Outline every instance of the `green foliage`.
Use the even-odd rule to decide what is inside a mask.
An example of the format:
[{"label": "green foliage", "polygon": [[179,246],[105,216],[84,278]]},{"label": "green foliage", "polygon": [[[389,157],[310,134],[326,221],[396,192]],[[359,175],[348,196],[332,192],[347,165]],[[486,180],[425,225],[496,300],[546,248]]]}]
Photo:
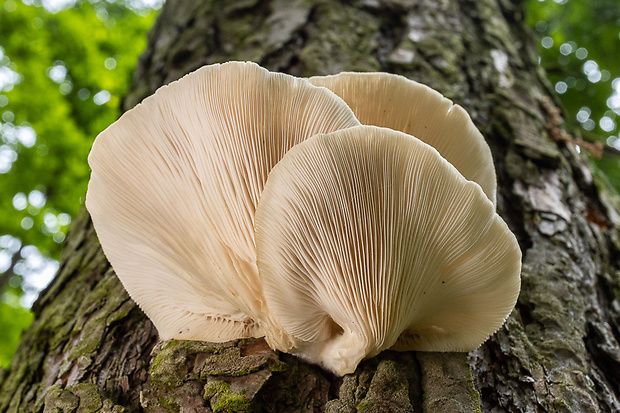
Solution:
[{"label": "green foliage", "polygon": [[[16,307],[29,280],[49,268],[51,260],[58,260],[68,226],[82,204],[90,172],[86,159],[95,136],[118,117],[120,99],[126,92],[139,54],[146,48],[147,32],[154,22],[156,12],[151,9],[131,9],[139,0],[115,1],[62,0],[68,9],[53,13],[42,6],[39,0],[0,0],[0,317],[0,363],[6,363],[14,348],[21,329],[31,321],[27,311]],[[48,6],[57,2],[45,2]]]},{"label": "green foliage", "polygon": [[[34,245],[57,259],[67,226],[67,220],[52,219],[63,212],[73,216],[83,202],[89,171],[86,160],[93,138],[118,116],[119,99],[127,89],[138,54],[145,48],[147,31],[153,21],[153,16],[143,17],[116,3],[107,3],[103,9],[99,3],[82,2],[78,6],[56,14],[49,13],[44,8],[6,0],[0,9],[0,45],[4,52],[3,64],[19,74],[20,80],[12,89],[3,93],[2,103],[6,102],[0,113],[3,120],[2,142],[17,153],[17,158],[10,170],[0,176],[0,216],[5,217],[0,222],[0,234],[9,234],[22,240],[22,245]],[[17,208],[13,205],[14,196],[20,193],[26,195],[37,189],[45,196],[45,206],[25,205],[16,198]],[[36,134],[36,144],[19,142],[20,127],[31,127]],[[109,92],[109,101],[99,105],[92,100],[101,91]],[[98,96],[101,103],[108,95],[104,92]]]},{"label": "green foliage", "polygon": [[2,326],[2,334],[0,334],[0,367],[8,368],[13,354],[19,342],[22,332],[30,323],[33,317],[29,310],[25,309],[20,306],[14,307],[8,304],[0,302],[0,326]]},{"label": "green foliage", "polygon": [[560,95],[570,125],[577,128],[588,141],[603,141],[608,146],[603,157],[596,161],[609,177],[611,182],[620,190],[620,152],[611,148],[615,146],[620,149],[618,119],[620,112],[620,30],[618,25],[620,21],[620,2],[616,0],[593,0],[589,1],[567,0],[529,0],[528,20],[539,36],[541,62],[556,90]]}]

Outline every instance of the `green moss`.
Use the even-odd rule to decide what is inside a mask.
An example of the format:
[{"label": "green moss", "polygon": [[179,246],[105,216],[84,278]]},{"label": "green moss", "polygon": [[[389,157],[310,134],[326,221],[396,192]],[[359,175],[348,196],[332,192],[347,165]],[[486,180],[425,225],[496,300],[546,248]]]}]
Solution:
[{"label": "green moss", "polygon": [[79,398],[70,392],[62,389],[61,385],[54,385],[49,387],[45,396],[44,411],[53,411],[58,410],[67,413],[76,411],[79,405]]},{"label": "green moss", "polygon": [[[317,75],[325,75],[345,70],[360,71],[379,71],[381,67],[374,53],[378,47],[379,23],[375,17],[367,13],[339,3],[334,3],[327,7],[320,6],[315,10],[316,16],[316,32],[311,34],[308,41],[300,54],[300,59],[305,67],[305,72]],[[335,30],[334,27],[342,27]]]},{"label": "green moss", "polygon": [[222,381],[212,381],[214,382],[207,383],[204,388],[204,399],[210,401],[211,408],[215,413],[222,412],[232,412],[248,410],[251,407],[252,401],[247,399],[245,389],[238,392],[232,391],[229,383]]},{"label": "green moss", "polygon": [[481,407],[481,396],[480,392],[476,389],[474,382],[473,375],[473,373],[471,369],[469,369],[470,375],[470,381],[471,389],[469,392],[469,397],[472,401],[476,407],[474,411],[476,413],[480,413],[482,412]]},{"label": "green moss", "polygon": [[42,405],[35,406],[35,410],[39,411],[42,407],[44,412],[52,412],[56,411],[66,413],[72,412],[79,413],[93,413],[103,411],[111,413],[122,413],[126,408],[116,405],[108,399],[102,397],[96,384],[88,383],[80,383],[75,385],[67,387],[63,389],[61,385],[54,385],[48,388]]},{"label": "green moss", "polygon": [[105,319],[100,319],[92,320],[88,322],[84,330],[89,333],[80,333],[79,337],[70,352],[67,359],[71,361],[78,359],[80,356],[94,353],[101,343],[102,338],[106,327]]},{"label": "green moss", "polygon": [[282,372],[287,370],[288,369],[288,365],[286,363],[279,360],[273,360],[273,358],[270,362],[271,371],[274,372]]},{"label": "green moss", "polygon": [[116,405],[108,399],[106,399],[105,401],[104,399],[103,407],[101,411],[103,413],[123,413],[126,411],[125,407],[118,405]]},{"label": "green moss", "polygon": [[66,390],[71,392],[71,393],[79,398],[79,404],[78,413],[93,413],[99,411],[103,406],[103,402],[98,390],[98,388],[95,384],[85,383],[81,383],[66,388]]},{"label": "green moss", "polygon": [[163,345],[161,352],[154,357],[151,363],[151,371],[155,370],[159,370],[163,364],[167,354],[166,350],[171,349],[179,345],[179,341],[175,340],[171,340]]},{"label": "green moss", "polygon": [[185,365],[185,352],[179,341],[171,340],[163,345],[159,353],[153,359],[151,363],[150,372],[154,384],[161,384],[172,387],[178,387],[184,384],[187,373]]},{"label": "green moss", "polygon": [[200,378],[204,379],[208,376],[215,376],[224,375],[233,377],[237,377],[247,375],[257,371],[268,363],[269,359],[265,356],[255,355],[240,357],[239,349],[235,346],[234,348],[226,349],[220,354],[214,354],[207,358],[201,367]]},{"label": "green moss", "polygon": [[382,360],[378,366],[367,393],[363,400],[356,406],[358,412],[373,412],[388,406],[391,412],[406,412],[412,409],[409,399],[409,388],[407,380],[400,374],[398,365],[395,361],[389,360]]},{"label": "green moss", "polygon": [[230,389],[230,385],[228,383],[221,381],[211,381],[204,386],[204,392],[203,397],[205,400],[209,400],[218,393],[227,391]]},{"label": "green moss", "polygon": [[158,405],[161,407],[175,412],[179,410],[180,406],[179,405],[175,403],[174,399],[161,396],[158,396]]},{"label": "green moss", "polygon": [[122,304],[120,308],[116,311],[110,314],[106,319],[106,323],[108,326],[113,323],[118,321],[128,316],[131,311],[135,306],[134,301],[128,300]]}]

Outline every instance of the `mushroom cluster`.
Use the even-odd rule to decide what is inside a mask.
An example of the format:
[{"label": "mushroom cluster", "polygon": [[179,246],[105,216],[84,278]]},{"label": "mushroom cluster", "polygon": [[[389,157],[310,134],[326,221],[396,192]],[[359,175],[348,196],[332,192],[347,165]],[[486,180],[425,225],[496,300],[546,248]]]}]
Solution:
[{"label": "mushroom cluster", "polygon": [[162,339],[219,341],[262,336],[273,349],[295,354],[340,375],[353,372],[360,361],[384,350],[469,351],[476,348],[501,326],[516,303],[520,287],[521,253],[514,235],[495,211],[496,179],[490,149],[465,111],[430,88],[399,76],[383,73],[350,73],[305,79],[268,71],[250,62],[231,62],[206,66],[159,90],[98,135],[88,160],[92,169],[86,203],[105,254],[126,289],[155,325]]}]

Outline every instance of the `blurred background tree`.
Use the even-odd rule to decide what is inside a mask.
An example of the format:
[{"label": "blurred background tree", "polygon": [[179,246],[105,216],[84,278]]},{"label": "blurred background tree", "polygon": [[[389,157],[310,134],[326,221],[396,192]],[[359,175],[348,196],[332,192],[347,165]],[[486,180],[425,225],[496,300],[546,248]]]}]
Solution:
[{"label": "blurred background tree", "polygon": [[[130,83],[132,71],[142,50],[146,47],[147,33],[163,0],[80,0],[0,0],[0,195],[0,365],[7,366],[21,334],[31,320],[28,309],[40,291],[54,275],[67,228],[82,204],[89,175],[86,159],[94,137],[118,117],[120,99]],[[620,5],[617,0],[528,0],[529,21],[540,39],[540,61],[560,98],[565,109],[566,120],[586,142],[603,142],[603,156],[592,161],[605,171],[616,188],[620,188],[620,141],[617,117],[620,113]]]}]

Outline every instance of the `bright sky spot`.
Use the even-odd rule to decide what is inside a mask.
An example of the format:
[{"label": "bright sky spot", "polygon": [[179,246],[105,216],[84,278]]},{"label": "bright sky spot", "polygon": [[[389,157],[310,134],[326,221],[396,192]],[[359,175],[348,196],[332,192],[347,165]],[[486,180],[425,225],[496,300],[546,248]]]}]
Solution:
[{"label": "bright sky spot", "polygon": [[44,215],[44,223],[48,228],[51,232],[57,232],[58,222],[56,215],[50,212],[46,212]]},{"label": "bright sky spot", "polygon": [[34,224],[34,222],[32,218],[30,217],[24,217],[21,222],[21,225],[23,229],[28,230],[32,228]]},{"label": "bright sky spot", "polygon": [[32,127],[28,126],[21,126],[17,128],[17,137],[21,144],[26,147],[31,148],[36,142],[36,133]]},{"label": "bright sky spot", "polygon": [[54,81],[54,82],[59,84],[63,82],[65,80],[67,73],[67,69],[64,65],[60,64],[57,64],[47,69],[47,73],[48,77]]},{"label": "bright sky spot", "polygon": [[588,54],[588,50],[583,47],[581,47],[576,50],[575,54],[578,59],[582,60],[586,58]]},{"label": "bright sky spot", "polygon": [[554,41],[551,37],[547,36],[546,36],[542,38],[541,43],[544,48],[548,49],[552,47],[554,43]]},{"label": "bright sky spot", "polygon": [[111,96],[111,95],[107,90],[103,90],[94,95],[93,100],[95,104],[100,105],[104,104],[110,100]]},{"label": "bright sky spot", "polygon": [[596,123],[591,119],[589,119],[582,123],[582,127],[586,130],[590,131],[593,130],[596,125]]},{"label": "bright sky spot", "polygon": [[36,247],[29,245],[22,248],[21,254],[24,260],[15,267],[15,272],[23,275],[24,279],[23,287],[25,294],[21,300],[21,304],[25,307],[31,307],[38,296],[39,291],[46,287],[55,275],[58,269],[58,262],[44,257],[40,253]]},{"label": "bright sky spot", "polygon": [[42,4],[44,8],[48,11],[52,13],[56,13],[63,10],[73,6],[78,0],[42,0]]},{"label": "bright sky spot", "polygon": [[13,198],[12,202],[15,209],[20,211],[25,209],[28,205],[27,198],[25,194],[21,192],[18,192]]},{"label": "bright sky spot", "polygon": [[66,95],[71,92],[72,88],[73,87],[71,82],[67,80],[66,80],[62,82],[59,87],[59,90],[61,94]]},{"label": "bright sky spot", "polygon": [[58,221],[59,225],[64,226],[65,226],[69,225],[71,221],[71,217],[69,214],[65,213],[60,213],[58,216]]},{"label": "bright sky spot", "polygon": [[594,71],[596,72],[591,72],[588,76],[588,80],[593,83],[597,83],[598,82],[602,79],[602,75],[600,71]]},{"label": "bright sky spot", "polygon": [[137,10],[151,8],[158,9],[161,7],[164,2],[164,0],[126,0],[126,3],[130,8],[135,9],[139,9]]},{"label": "bright sky spot", "polygon": [[6,111],[2,113],[2,117],[1,117],[4,122],[11,123],[14,121],[15,117],[13,112],[11,111]]},{"label": "bright sky spot", "polygon": [[576,116],[577,120],[582,123],[588,120],[591,114],[591,111],[589,107],[581,107],[579,111]]},{"label": "bright sky spot", "polygon": [[19,82],[20,78],[19,74],[8,67],[4,66],[0,66],[0,91],[7,90],[17,83]]},{"label": "bright sky spot", "polygon": [[5,251],[3,250],[1,251],[0,252],[0,273],[4,273],[7,269],[8,270],[11,264],[11,255]]},{"label": "bright sky spot", "polygon": [[104,63],[105,66],[108,70],[112,70],[116,68],[117,64],[116,60],[115,59],[110,57],[111,58],[107,58]]},{"label": "bright sky spot", "polygon": [[605,116],[600,119],[599,124],[600,128],[604,131],[606,132],[610,132],[615,129],[615,123],[610,117],[606,116]]},{"label": "bright sky spot", "polygon": [[585,62],[583,66],[583,72],[587,75],[592,72],[598,70],[598,65],[595,61],[591,60],[589,60]]},{"label": "bright sky spot", "polygon": [[587,60],[583,66],[583,72],[587,77],[590,82],[595,83],[601,80],[602,74],[596,62],[592,60]]},{"label": "bright sky spot", "polygon": [[562,55],[567,55],[571,53],[573,49],[572,47],[569,43],[565,43],[560,46],[559,50]]},{"label": "bright sky spot", "polygon": [[618,115],[620,115],[620,78],[615,78],[612,82],[613,94],[607,99],[606,103],[607,107],[614,111]]},{"label": "bright sky spot", "polygon": [[28,202],[33,206],[36,208],[41,208],[45,205],[46,201],[46,198],[44,194],[40,191],[35,189],[36,190],[31,191],[28,196]]},{"label": "bright sky spot", "polygon": [[561,81],[560,81],[555,84],[555,89],[557,93],[562,94],[566,92],[568,88],[567,84],[565,82]]},{"label": "bright sky spot", "polygon": [[7,250],[10,254],[13,254],[17,252],[21,247],[21,242],[18,238],[8,235],[2,235],[4,236],[0,236],[0,248]]},{"label": "bright sky spot", "polygon": [[614,92],[614,93],[611,97],[607,99],[607,106],[611,109],[617,114],[620,115],[620,94],[619,96],[617,92]]},{"label": "bright sky spot", "polygon": [[6,172],[10,171],[13,162],[17,161],[17,153],[10,146],[6,145],[2,145],[0,148],[0,174],[6,173]]}]

